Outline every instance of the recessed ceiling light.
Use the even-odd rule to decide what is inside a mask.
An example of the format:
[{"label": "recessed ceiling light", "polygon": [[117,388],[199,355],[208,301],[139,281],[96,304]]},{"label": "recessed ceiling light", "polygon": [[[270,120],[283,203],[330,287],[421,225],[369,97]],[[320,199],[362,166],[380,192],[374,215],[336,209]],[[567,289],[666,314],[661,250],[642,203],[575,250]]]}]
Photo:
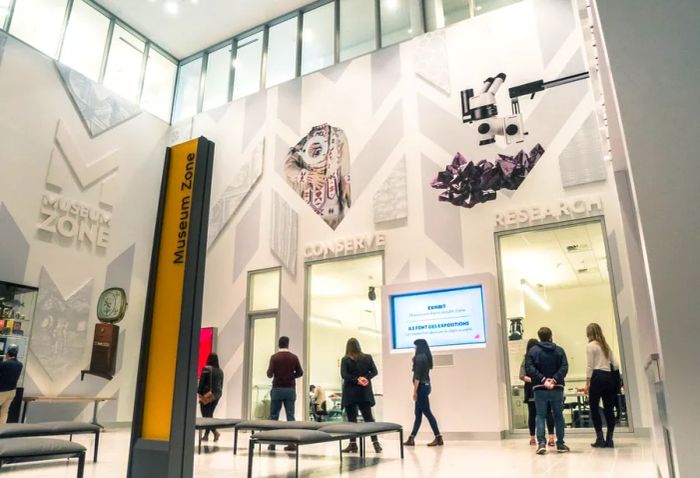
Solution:
[{"label": "recessed ceiling light", "polygon": [[178,2],[171,0],[170,1],[166,1],[164,4],[164,8],[166,12],[173,15],[178,13],[179,11],[179,6]]},{"label": "recessed ceiling light", "polygon": [[386,5],[387,9],[392,10],[396,10],[398,7],[398,0],[386,0]]}]

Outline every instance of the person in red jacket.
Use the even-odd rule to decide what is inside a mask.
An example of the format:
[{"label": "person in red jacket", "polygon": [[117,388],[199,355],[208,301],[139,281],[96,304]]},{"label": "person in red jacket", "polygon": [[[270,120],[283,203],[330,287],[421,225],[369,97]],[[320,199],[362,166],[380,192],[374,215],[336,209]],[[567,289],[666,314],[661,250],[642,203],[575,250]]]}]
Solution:
[{"label": "person in red jacket", "polygon": [[[270,391],[271,401],[270,419],[278,421],[282,406],[284,406],[287,421],[295,421],[296,383],[296,379],[303,376],[303,371],[297,356],[289,351],[289,337],[283,336],[279,338],[278,345],[279,351],[271,356],[267,374],[268,378],[273,378],[271,393]],[[294,445],[288,445],[284,450],[293,451],[296,449]],[[271,445],[267,448],[274,450],[274,445]]]}]

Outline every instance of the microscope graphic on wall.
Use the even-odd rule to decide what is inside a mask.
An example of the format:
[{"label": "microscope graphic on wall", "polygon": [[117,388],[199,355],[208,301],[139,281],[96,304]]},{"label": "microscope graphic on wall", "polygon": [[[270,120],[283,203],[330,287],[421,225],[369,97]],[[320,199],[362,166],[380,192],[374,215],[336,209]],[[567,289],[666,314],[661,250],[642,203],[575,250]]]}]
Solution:
[{"label": "microscope graphic on wall", "polygon": [[124,317],[128,303],[124,289],[115,287],[104,290],[99,297],[97,305],[97,317],[99,321],[95,326],[94,337],[90,365],[89,369],[81,371],[81,380],[88,374],[111,380],[116,372],[116,366],[118,346],[119,328],[116,324],[121,321]]},{"label": "microscope graphic on wall", "polygon": [[532,100],[536,93],[558,86],[589,78],[589,72],[586,71],[547,82],[540,80],[523,84],[508,89],[511,105],[511,114],[506,116],[499,116],[496,97],[497,93],[507,78],[505,73],[500,73],[493,77],[486,78],[477,93],[473,88],[461,91],[462,117],[463,123],[474,124],[480,140],[478,145],[482,146],[495,143],[497,135],[505,138],[507,144],[521,143],[528,133],[525,129],[522,115],[520,109],[519,98],[529,95]]}]

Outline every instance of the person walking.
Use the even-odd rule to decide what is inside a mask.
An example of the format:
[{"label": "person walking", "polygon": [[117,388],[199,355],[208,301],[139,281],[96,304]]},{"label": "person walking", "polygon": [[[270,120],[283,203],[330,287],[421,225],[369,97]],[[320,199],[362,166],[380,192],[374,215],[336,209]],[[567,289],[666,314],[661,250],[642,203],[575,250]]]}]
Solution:
[{"label": "person walking", "polygon": [[[519,377],[524,383],[524,401],[528,408],[528,426],[530,434],[530,445],[536,445],[537,443],[535,436],[536,414],[536,410],[534,398],[532,379],[526,372],[526,359],[527,353],[533,346],[537,344],[537,339],[532,338],[527,341],[526,351],[521,364]],[[554,420],[551,405],[547,405],[546,423],[549,436],[547,443],[549,447],[555,447],[554,428]]]},{"label": "person walking", "polygon": [[[283,405],[287,421],[295,421],[296,383],[296,379],[303,377],[303,370],[297,356],[289,351],[289,337],[283,336],[278,339],[278,352],[271,356],[267,373],[268,378],[272,378],[272,388],[270,394],[271,399],[270,420],[279,420],[279,416]],[[296,445],[289,445],[284,449],[287,451],[296,451]],[[275,445],[269,445],[268,450],[275,450]]]},{"label": "person walking", "polygon": [[543,327],[538,330],[539,342],[530,349],[526,356],[526,373],[532,380],[536,411],[536,436],[538,444],[536,453],[543,456],[547,452],[545,440],[545,423],[548,404],[552,409],[555,423],[556,435],[556,448],[558,453],[565,453],[570,451],[569,447],[564,443],[565,427],[563,412],[565,378],[568,372],[568,361],[564,350],[552,342],[552,331],[547,327]]},{"label": "person walking", "polygon": [[[592,323],[587,326],[586,333],[588,340],[586,348],[587,365],[586,370],[586,386],[584,390],[589,396],[590,412],[596,435],[596,441],[590,445],[595,448],[614,448],[613,435],[616,423],[615,413],[614,409],[620,389],[619,363],[615,359],[611,348],[606,340],[599,324]],[[607,427],[607,432],[604,439],[600,407],[601,398]]]},{"label": "person walking", "polygon": [[4,426],[7,422],[10,407],[15,397],[17,385],[22,371],[23,365],[17,358],[19,348],[15,345],[10,345],[6,352],[6,359],[0,362],[0,427]]},{"label": "person walking", "polygon": [[[208,418],[212,417],[222,395],[224,375],[223,371],[219,365],[218,355],[212,352],[207,359],[206,365],[202,370],[199,381],[197,393],[202,417]],[[203,437],[204,442],[208,440],[210,431],[213,433],[214,441],[218,441],[220,434],[215,428],[211,429],[207,428]]]},{"label": "person walking", "polygon": [[[355,338],[350,338],[347,342],[345,355],[341,361],[342,395],[342,406],[345,410],[348,421],[356,423],[358,419],[358,409],[366,423],[375,421],[372,412],[372,408],[375,404],[375,400],[371,380],[378,375],[378,371],[371,355],[363,353],[359,341]],[[356,439],[352,438],[348,446],[341,451],[345,453],[354,453],[358,451]],[[375,434],[371,438],[375,452],[382,453],[382,448]]]},{"label": "person walking", "polygon": [[413,400],[415,403],[415,415],[414,424],[410,435],[404,444],[406,446],[415,446],[415,438],[420,428],[423,414],[427,419],[434,435],[434,440],[427,445],[430,447],[439,446],[443,446],[444,442],[438,426],[437,421],[432,412],[430,406],[429,396],[431,392],[430,371],[433,367],[432,355],[428,344],[425,339],[418,339],[414,341],[415,349],[415,353],[413,359]]}]

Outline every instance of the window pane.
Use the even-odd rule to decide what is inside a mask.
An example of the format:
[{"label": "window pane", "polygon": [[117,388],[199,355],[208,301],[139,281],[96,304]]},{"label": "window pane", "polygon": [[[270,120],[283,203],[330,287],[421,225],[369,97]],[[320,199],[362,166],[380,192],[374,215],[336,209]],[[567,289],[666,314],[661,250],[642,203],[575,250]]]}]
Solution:
[{"label": "window pane", "polygon": [[10,28],[10,33],[55,59],[64,19],[67,1],[63,0],[16,0],[12,21]]},{"label": "window pane", "polygon": [[334,63],[334,21],[335,3],[329,3],[304,14],[303,19],[303,31],[302,62],[301,73],[304,74],[324,68]]},{"label": "window pane", "polygon": [[475,14],[478,15],[504,7],[519,2],[523,0],[475,0]]},{"label": "window pane", "polygon": [[191,117],[197,114],[198,103],[202,65],[202,58],[200,57],[180,67],[180,72],[175,100],[173,120],[174,122]]},{"label": "window pane", "polygon": [[0,29],[4,29],[6,19],[9,14],[9,11],[11,0],[0,0]]},{"label": "window pane", "polygon": [[238,41],[235,64],[235,72],[233,93],[233,97],[237,98],[248,95],[257,91],[260,89],[260,81],[262,61],[263,37],[263,32],[259,32]]},{"label": "window pane", "polygon": [[420,7],[419,0],[380,0],[382,36],[382,46],[388,46],[411,38],[422,33]]},{"label": "window pane", "polygon": [[343,61],[373,51],[376,47],[376,23],[375,0],[345,0],[340,3],[340,60]]},{"label": "window pane", "polygon": [[269,30],[266,83],[267,87],[273,86],[295,77],[296,73],[297,41],[297,30],[298,20],[296,17],[273,26]]},{"label": "window pane", "polygon": [[279,292],[280,270],[270,270],[272,271],[260,272],[252,274],[250,283],[249,312],[278,309],[279,305]]},{"label": "window pane", "polygon": [[139,96],[142,62],[145,45],[143,41],[120,26],[115,24],[112,38],[104,81],[105,86],[129,100],[138,102]]},{"label": "window pane", "polygon": [[443,8],[445,21],[445,25],[449,25],[468,18],[470,15],[468,0],[443,0]]},{"label": "window pane", "polygon": [[425,0],[425,20],[427,31],[433,31],[437,29],[445,27],[444,21],[443,8],[442,0]]},{"label": "window pane", "polygon": [[110,20],[105,16],[81,0],[74,2],[66,30],[61,53],[60,61],[91,79],[98,81]]},{"label": "window pane", "polygon": [[203,106],[203,110],[208,110],[224,104],[228,102],[229,80],[231,65],[231,54],[232,46],[228,45],[224,47],[209,53],[206,73]]},{"label": "window pane", "polygon": [[170,120],[171,107],[177,68],[175,64],[152,48],[149,51],[144,80],[144,87],[141,100],[141,105],[145,110],[166,121]]}]

